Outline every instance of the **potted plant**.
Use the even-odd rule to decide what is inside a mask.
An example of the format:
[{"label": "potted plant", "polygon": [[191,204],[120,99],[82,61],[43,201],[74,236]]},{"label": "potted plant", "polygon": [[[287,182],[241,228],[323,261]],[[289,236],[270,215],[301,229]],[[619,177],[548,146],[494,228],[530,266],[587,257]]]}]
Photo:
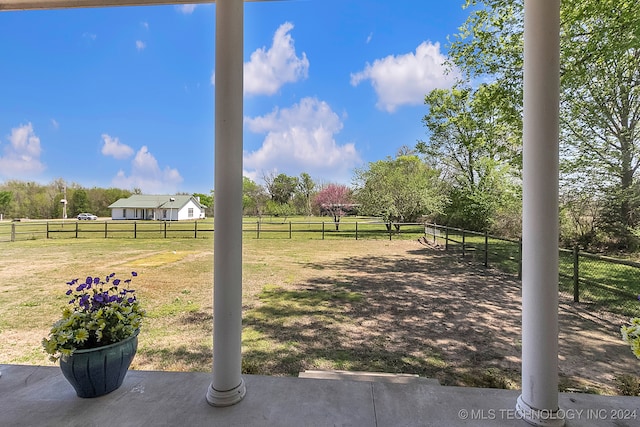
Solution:
[{"label": "potted plant", "polygon": [[137,276],[137,272],[132,272],[131,277],[124,280],[117,278],[114,272],[104,278],[88,276],[83,283],[76,279],[67,282],[68,288],[66,295],[71,297],[68,306],[62,310],[62,317],[52,325],[48,338],[43,338],[42,345],[52,361],[60,360],[60,367],[66,379],[71,383],[79,397],[97,397],[108,393],[120,387],[137,349],[137,338],[145,312],[140,306],[133,289],[129,289],[133,277]]}]

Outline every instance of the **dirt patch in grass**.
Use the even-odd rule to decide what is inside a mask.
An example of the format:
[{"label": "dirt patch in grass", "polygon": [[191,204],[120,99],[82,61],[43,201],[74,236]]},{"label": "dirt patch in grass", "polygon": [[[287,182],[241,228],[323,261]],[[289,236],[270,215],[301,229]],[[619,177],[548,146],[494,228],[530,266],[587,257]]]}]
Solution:
[{"label": "dirt patch in grass", "polygon": [[[457,255],[424,246],[416,241],[246,239],[244,243],[243,282],[243,372],[252,374],[295,375],[303,369],[339,369],[417,374],[438,379],[445,385],[520,388],[521,318],[521,287],[515,276],[463,260]],[[76,275],[122,273],[137,269],[136,288],[149,314],[140,337],[139,351],[131,367],[138,369],[211,371],[213,252],[212,242],[192,239],[128,241],[120,240],[79,239],[71,241],[20,242],[3,244],[3,261],[0,267],[0,363],[50,364],[39,344],[65,303],[65,282]],[[559,368],[561,390],[616,394],[622,377],[630,375],[627,383],[640,376],[640,365],[619,337],[619,327],[626,319],[607,313],[592,313],[586,305],[572,303],[570,296],[561,295],[559,332],[560,342]]]}]

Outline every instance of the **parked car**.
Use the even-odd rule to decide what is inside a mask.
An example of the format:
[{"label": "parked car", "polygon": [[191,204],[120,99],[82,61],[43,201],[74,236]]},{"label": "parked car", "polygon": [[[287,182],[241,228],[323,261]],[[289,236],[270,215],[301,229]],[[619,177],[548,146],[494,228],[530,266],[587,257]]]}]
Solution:
[{"label": "parked car", "polygon": [[98,217],[97,216],[90,213],[82,213],[77,216],[78,221],[79,220],[97,220]]}]

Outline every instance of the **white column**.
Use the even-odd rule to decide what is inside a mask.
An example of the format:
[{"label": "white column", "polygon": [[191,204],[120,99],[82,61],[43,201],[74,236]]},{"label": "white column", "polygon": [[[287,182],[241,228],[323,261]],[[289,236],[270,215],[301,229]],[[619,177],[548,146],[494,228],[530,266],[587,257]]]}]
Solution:
[{"label": "white column", "polygon": [[216,0],[215,102],[215,198],[214,215],[215,219],[214,260],[213,381],[209,388],[206,396],[208,403],[214,406],[229,406],[241,401],[247,391],[241,375],[242,293],[242,180],[243,120],[243,0]]},{"label": "white column", "polygon": [[559,136],[559,32],[560,0],[525,0],[524,55],[523,215],[522,312],[522,393],[517,402],[517,410],[528,423],[541,426],[564,426],[564,419],[558,419],[558,188]]}]

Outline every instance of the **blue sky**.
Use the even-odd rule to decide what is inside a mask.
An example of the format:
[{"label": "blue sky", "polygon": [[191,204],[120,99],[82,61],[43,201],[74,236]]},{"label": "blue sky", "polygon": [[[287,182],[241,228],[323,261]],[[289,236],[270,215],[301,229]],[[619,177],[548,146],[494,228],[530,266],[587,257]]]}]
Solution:
[{"label": "blue sky", "polygon": [[[15,179],[46,183],[59,178],[88,187],[139,188],[150,194],[181,192],[208,193],[213,188],[215,4],[202,5],[133,7],[0,13],[0,182]],[[245,3],[245,37],[244,174],[261,183],[263,175],[274,172],[297,176],[306,171],[318,182],[350,183],[354,169],[395,154],[402,145],[412,146],[427,135],[421,119],[427,111],[423,103],[424,95],[434,88],[450,88],[457,71],[446,74],[441,64],[446,55],[447,36],[455,34],[467,15],[460,0],[303,0],[295,1]]]}]

